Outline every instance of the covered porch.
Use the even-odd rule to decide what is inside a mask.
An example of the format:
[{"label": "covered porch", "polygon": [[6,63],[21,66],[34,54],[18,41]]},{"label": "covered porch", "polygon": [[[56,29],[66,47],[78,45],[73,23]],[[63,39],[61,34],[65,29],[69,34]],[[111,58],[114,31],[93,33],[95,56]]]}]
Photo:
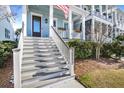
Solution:
[{"label": "covered porch", "polygon": [[62,10],[58,9],[56,5],[29,5],[27,6],[23,6],[23,14],[22,18],[25,25],[24,30],[24,34],[25,36],[44,37],[51,37],[51,32],[52,28],[51,27],[52,25],[61,37],[62,38],[67,40],[70,39],[81,39],[85,40],[85,16],[89,15],[88,14],[88,13],[82,10],[75,6],[69,6],[69,14],[67,20],[64,16],[64,12]]}]

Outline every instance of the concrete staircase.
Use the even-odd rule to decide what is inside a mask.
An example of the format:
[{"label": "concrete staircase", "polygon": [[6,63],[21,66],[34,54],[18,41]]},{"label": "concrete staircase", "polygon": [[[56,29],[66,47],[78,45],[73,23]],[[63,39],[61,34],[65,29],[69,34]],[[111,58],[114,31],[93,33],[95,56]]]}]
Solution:
[{"label": "concrete staircase", "polygon": [[56,84],[54,83],[59,82],[66,79],[72,78],[69,73],[69,66],[65,60],[63,56],[60,52],[55,43],[52,39],[53,38],[49,38],[33,37],[24,37],[23,46],[23,51],[21,71],[21,86],[24,88],[32,87],[31,88],[49,86],[47,85]]}]

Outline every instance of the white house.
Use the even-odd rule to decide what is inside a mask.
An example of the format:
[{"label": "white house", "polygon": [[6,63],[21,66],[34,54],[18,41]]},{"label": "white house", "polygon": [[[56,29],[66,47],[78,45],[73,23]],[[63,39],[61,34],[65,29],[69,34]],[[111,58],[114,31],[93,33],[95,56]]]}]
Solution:
[{"label": "white house", "polygon": [[15,41],[14,40],[14,33],[13,24],[12,17],[6,17],[3,15],[11,14],[11,11],[9,6],[7,5],[1,5],[0,8],[1,12],[0,10],[0,18],[1,16],[0,23],[0,41],[7,40]]}]

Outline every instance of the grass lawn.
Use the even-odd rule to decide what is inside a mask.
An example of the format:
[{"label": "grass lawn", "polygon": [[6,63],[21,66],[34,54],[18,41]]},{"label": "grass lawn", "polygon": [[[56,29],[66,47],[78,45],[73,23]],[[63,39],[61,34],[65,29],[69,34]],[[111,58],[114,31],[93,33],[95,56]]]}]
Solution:
[{"label": "grass lawn", "polygon": [[124,88],[124,69],[122,69],[116,70],[113,69],[109,70],[96,70],[88,73],[82,76],[81,76],[79,80],[84,84],[89,87],[96,88],[101,88],[99,87],[104,88]]},{"label": "grass lawn", "polygon": [[103,60],[99,61],[93,60],[76,60],[75,63],[75,69],[76,79],[78,79],[78,81],[79,81],[84,85],[88,87],[95,88],[124,88],[124,62],[116,62],[112,60]]}]

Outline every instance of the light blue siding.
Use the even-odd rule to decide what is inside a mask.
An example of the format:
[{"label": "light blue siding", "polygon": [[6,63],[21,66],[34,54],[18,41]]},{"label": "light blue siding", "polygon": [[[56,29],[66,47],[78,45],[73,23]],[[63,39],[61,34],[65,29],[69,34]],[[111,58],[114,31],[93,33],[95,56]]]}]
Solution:
[{"label": "light blue siding", "polygon": [[[41,25],[41,36],[48,36],[49,35],[48,31],[49,33],[49,6],[45,5],[29,5],[28,8],[29,10],[27,16],[27,34],[28,36],[32,36],[31,27],[31,12],[39,14],[43,15],[42,16],[41,20],[42,18]],[[64,13],[62,11],[55,8],[54,7],[54,11],[53,15],[54,13],[54,18],[55,18],[59,19],[57,21],[57,25],[58,27],[57,28],[61,27],[62,29],[63,27],[63,23],[64,21],[62,20],[66,20],[64,18]],[[45,20],[46,18],[48,21],[48,22],[46,25]]]}]

